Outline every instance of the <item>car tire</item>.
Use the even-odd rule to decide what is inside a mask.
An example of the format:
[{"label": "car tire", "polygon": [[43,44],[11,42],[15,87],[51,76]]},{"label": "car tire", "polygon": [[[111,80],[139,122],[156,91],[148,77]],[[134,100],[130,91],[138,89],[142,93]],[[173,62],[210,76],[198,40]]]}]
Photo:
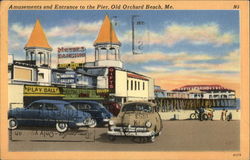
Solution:
[{"label": "car tire", "polygon": [[162,131],[158,131],[160,132],[156,133],[156,136],[160,136],[162,133]]},{"label": "car tire", "polygon": [[153,136],[151,136],[148,138],[149,142],[153,143],[154,141],[155,143],[155,138],[156,138],[154,134]]},{"label": "car tire", "polygon": [[97,126],[97,121],[94,119],[92,119],[93,123],[94,124],[88,126],[91,128],[93,128]]},{"label": "car tire", "polygon": [[16,129],[18,126],[17,120],[14,118],[9,118],[8,121],[8,128],[12,130]]},{"label": "car tire", "polygon": [[57,122],[56,124],[56,128],[58,132],[63,133],[67,131],[68,129],[68,124],[63,122]]}]

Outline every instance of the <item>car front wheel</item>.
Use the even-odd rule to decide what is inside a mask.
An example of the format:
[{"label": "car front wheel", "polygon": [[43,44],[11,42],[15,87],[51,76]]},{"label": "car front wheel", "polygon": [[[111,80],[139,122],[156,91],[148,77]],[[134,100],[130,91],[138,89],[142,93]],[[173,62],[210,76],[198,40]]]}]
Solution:
[{"label": "car front wheel", "polygon": [[155,138],[156,138],[154,134],[153,136],[151,136],[148,138],[149,142],[153,142],[151,143],[155,142]]},{"label": "car front wheel", "polygon": [[56,124],[56,128],[58,132],[62,133],[67,131],[68,129],[68,124],[67,123],[59,122],[57,123]]},{"label": "car front wheel", "polygon": [[97,126],[97,121],[94,119],[92,119],[92,124],[88,126],[91,128],[93,128]]},{"label": "car front wheel", "polygon": [[12,118],[8,119],[9,126],[8,124],[9,128],[9,129],[13,130],[17,128],[18,124],[16,119]]}]

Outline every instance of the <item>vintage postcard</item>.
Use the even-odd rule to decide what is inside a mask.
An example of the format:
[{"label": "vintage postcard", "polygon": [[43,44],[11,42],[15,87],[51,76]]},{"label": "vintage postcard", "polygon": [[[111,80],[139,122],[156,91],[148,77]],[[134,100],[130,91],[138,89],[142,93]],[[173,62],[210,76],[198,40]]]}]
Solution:
[{"label": "vintage postcard", "polygon": [[1,72],[1,135],[1,149],[0,158],[5,160],[12,159],[142,159],[198,160],[202,159],[213,160],[249,160],[249,154],[249,1],[243,1],[83,1],[48,1],[1,1],[1,41],[0,46]]}]

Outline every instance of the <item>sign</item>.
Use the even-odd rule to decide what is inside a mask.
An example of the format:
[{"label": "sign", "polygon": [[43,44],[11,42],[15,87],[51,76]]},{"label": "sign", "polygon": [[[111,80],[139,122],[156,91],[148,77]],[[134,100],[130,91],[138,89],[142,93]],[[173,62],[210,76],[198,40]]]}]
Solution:
[{"label": "sign", "polygon": [[109,97],[109,89],[104,89],[106,88],[102,89],[96,89],[96,93],[102,97]]},{"label": "sign", "polygon": [[86,55],[86,53],[69,53],[65,54],[60,54],[59,53],[58,58],[72,58],[85,57]]},{"label": "sign", "polygon": [[97,89],[96,92],[97,94],[108,93],[109,93],[109,89],[103,88],[105,89]]},{"label": "sign", "polygon": [[76,69],[78,67],[82,67],[83,65],[83,63],[65,63],[63,64],[58,64],[58,68],[67,68]]},{"label": "sign", "polygon": [[75,72],[67,72],[65,73],[60,75],[61,77],[60,78],[60,82],[66,84],[72,84],[76,83],[76,76]]},{"label": "sign", "polygon": [[90,89],[76,88],[62,88],[64,96],[63,99],[72,100],[82,99],[89,100],[103,100],[104,98],[105,97],[99,94],[96,93],[98,92],[94,89]]},{"label": "sign", "polygon": [[42,86],[34,86],[24,85],[24,96],[63,96],[60,91],[58,87]]},{"label": "sign", "polygon": [[111,93],[115,93],[115,68],[113,67],[109,67],[108,70],[108,84],[109,92]]},{"label": "sign", "polygon": [[63,52],[85,52],[86,50],[86,48],[84,47],[76,47],[68,48],[60,47],[62,48],[58,48],[58,53]]},{"label": "sign", "polygon": [[58,48],[58,56],[59,60],[61,58],[75,58],[82,57],[86,57],[86,48],[84,47],[71,47],[67,48],[61,47],[62,48]]}]

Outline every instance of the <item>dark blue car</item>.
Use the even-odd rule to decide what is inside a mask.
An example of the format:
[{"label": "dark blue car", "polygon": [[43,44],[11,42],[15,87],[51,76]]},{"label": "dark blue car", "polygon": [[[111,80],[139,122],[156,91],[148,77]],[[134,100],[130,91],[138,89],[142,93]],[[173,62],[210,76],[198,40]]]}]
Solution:
[{"label": "dark blue car", "polygon": [[19,126],[51,126],[56,128],[58,132],[65,132],[70,128],[78,128],[80,127],[92,125],[93,121],[91,121],[91,115],[88,113],[83,112],[79,111],[69,103],[64,101],[52,100],[38,100],[33,102],[28,106],[24,108],[17,108],[9,110],[8,115],[9,125],[9,129],[15,129]]},{"label": "dark blue car", "polygon": [[107,124],[109,124],[108,123],[110,119],[113,115],[101,104],[97,102],[93,101],[70,101],[70,104],[74,106],[77,109],[84,112],[90,113],[93,121],[94,121],[93,125],[89,126],[90,127],[96,127],[94,126],[99,125],[101,126]]}]

